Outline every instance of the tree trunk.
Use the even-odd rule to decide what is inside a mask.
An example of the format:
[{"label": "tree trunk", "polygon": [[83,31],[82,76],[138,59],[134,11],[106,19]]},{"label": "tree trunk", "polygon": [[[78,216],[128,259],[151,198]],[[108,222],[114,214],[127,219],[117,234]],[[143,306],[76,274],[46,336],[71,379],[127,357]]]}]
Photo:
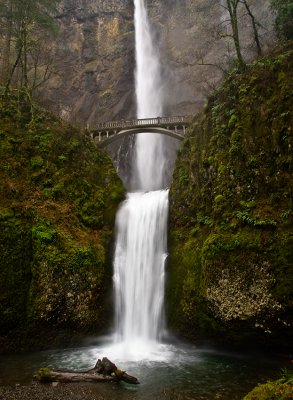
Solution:
[{"label": "tree trunk", "polygon": [[227,0],[227,6],[231,21],[232,31],[232,35],[234,43],[237,56],[237,58],[240,69],[244,69],[246,65],[243,58],[241,51],[239,33],[238,25],[237,10],[239,2],[239,0]]},{"label": "tree trunk", "polygon": [[8,95],[10,88],[10,87],[14,73],[20,61],[22,53],[22,46],[20,46],[18,50],[18,54],[15,62],[12,68],[7,81],[5,89],[5,95]]},{"label": "tree trunk", "polygon": [[11,49],[12,27],[12,1],[10,0],[9,2],[9,6],[6,24],[7,24],[6,29],[5,39],[3,51],[3,56],[2,69],[1,73],[0,82],[5,86],[9,78],[9,73],[10,57]]},{"label": "tree trunk", "polygon": [[254,38],[256,44],[258,56],[260,56],[262,55],[262,51],[259,37],[256,20],[246,0],[243,0],[243,3],[251,19],[252,25],[253,30]]},{"label": "tree trunk", "polygon": [[28,83],[28,56],[27,37],[27,25],[25,19],[24,19],[22,23],[21,34],[23,48],[22,57],[22,75],[24,83],[24,87],[27,88],[28,88],[29,84]]},{"label": "tree trunk", "polygon": [[37,374],[35,378],[42,383],[59,382],[65,383],[80,382],[115,382],[124,381],[130,384],[139,384],[138,379],[117,368],[117,366],[108,359],[103,357],[102,362],[99,358],[94,368],[88,371],[84,372],[75,372],[59,371],[55,371],[45,368],[40,369]]}]

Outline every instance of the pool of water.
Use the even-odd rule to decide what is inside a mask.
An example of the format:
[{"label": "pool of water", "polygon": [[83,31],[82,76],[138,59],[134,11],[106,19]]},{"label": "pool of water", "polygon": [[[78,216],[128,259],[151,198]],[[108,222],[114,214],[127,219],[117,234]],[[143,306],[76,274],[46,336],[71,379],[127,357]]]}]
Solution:
[{"label": "pool of water", "polygon": [[94,366],[98,358],[106,356],[116,363],[118,367],[137,377],[141,385],[134,386],[123,383],[116,383],[92,385],[93,389],[107,398],[115,400],[166,399],[183,400],[193,399],[202,400],[214,399],[235,400],[240,399],[255,386],[268,380],[277,378],[281,368],[286,368],[290,367],[289,361],[272,355],[242,354],[192,346],[184,344],[160,344],[141,352],[137,351],[140,343],[134,343],[132,348],[123,347],[118,345],[114,346],[105,343],[93,346],[8,356],[2,356],[0,360],[0,385],[30,384],[35,372],[42,367],[57,369],[86,370]]}]

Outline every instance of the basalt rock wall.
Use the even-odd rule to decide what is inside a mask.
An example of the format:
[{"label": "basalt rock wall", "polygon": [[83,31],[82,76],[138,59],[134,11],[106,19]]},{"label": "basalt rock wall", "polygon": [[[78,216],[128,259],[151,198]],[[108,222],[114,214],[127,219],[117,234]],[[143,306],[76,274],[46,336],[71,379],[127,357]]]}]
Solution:
[{"label": "basalt rock wall", "polygon": [[101,121],[119,119],[135,115],[134,104],[134,78],[133,74],[134,64],[134,41],[133,8],[131,0],[120,1],[64,0],[56,18],[60,27],[59,33],[55,45],[56,73],[50,80],[46,89],[46,96],[40,95],[42,102],[60,116],[74,123],[84,126],[88,124],[92,126]]},{"label": "basalt rock wall", "polygon": [[[134,5],[132,0],[103,1],[99,0],[62,0],[57,19],[60,29],[55,45],[56,73],[52,76],[45,90],[40,95],[42,102],[64,118],[84,126],[88,124],[92,127],[98,122],[132,117],[136,116],[134,75],[135,61],[134,25],[133,21]],[[231,40],[223,39],[223,34],[230,34],[229,27],[225,28],[227,17],[225,10],[220,3],[207,0],[194,1],[188,0],[146,0],[154,35],[161,57],[164,86],[158,89],[165,93],[165,114],[179,115],[184,114],[192,114],[205,103],[207,95],[216,87],[223,76],[223,69],[233,62],[235,56]],[[252,9],[257,19],[261,41],[265,52],[272,40],[272,16],[269,9],[269,0],[261,2],[252,0]],[[253,41],[251,23],[244,10],[240,9],[239,14],[241,41],[244,56],[249,60],[256,52]]]}]

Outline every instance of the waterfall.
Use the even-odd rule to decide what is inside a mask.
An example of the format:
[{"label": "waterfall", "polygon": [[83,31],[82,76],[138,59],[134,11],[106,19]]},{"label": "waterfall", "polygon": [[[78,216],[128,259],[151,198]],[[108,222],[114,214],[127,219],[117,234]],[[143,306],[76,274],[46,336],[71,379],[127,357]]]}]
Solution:
[{"label": "waterfall", "polygon": [[114,278],[116,289],[117,332],[119,339],[130,343],[137,339],[144,341],[156,341],[159,337],[162,319],[162,310],[164,291],[164,264],[166,256],[166,233],[168,202],[168,191],[163,191],[129,193],[126,201],[117,216],[118,236],[116,245],[115,268]]},{"label": "waterfall", "polygon": [[[135,8],[135,35],[136,57],[136,72],[135,76],[136,84],[137,118],[143,118],[158,117],[163,115],[162,85],[160,60],[158,51],[153,44],[153,38],[150,25],[148,19],[147,11],[143,0],[134,0]],[[137,137],[136,144],[136,148],[134,172],[134,187],[139,190],[156,190],[160,189],[166,185],[164,181],[165,175],[164,169],[166,164],[163,144],[164,138],[160,135],[148,133],[142,133]]]},{"label": "waterfall", "polygon": [[[168,194],[166,176],[166,156],[164,147],[168,147],[166,140],[157,134],[147,133],[142,133],[137,136],[132,168],[133,182],[132,186],[134,191],[128,194],[117,215],[116,222],[117,235],[114,262],[114,275],[116,322],[116,341],[124,346],[125,353],[128,357],[132,354],[151,351],[159,341],[163,326],[164,272],[164,266],[167,255],[167,240]],[[143,0],[134,0],[135,9],[136,65],[136,83],[137,117],[144,118],[162,116],[163,110],[161,72],[160,62],[158,53],[154,45],[146,8]]]}]

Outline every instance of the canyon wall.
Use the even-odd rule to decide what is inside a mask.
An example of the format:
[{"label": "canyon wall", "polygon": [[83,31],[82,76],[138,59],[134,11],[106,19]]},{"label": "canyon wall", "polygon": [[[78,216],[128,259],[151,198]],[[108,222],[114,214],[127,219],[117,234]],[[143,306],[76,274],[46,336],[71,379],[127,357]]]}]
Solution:
[{"label": "canyon wall", "polygon": [[64,0],[61,4],[57,18],[60,28],[55,47],[56,72],[47,85],[45,95],[40,93],[41,102],[63,118],[82,126],[95,124],[100,121],[125,118],[126,116],[135,115],[134,104],[134,81],[133,77],[134,61],[134,40],[133,11],[132,0],[124,1]]},{"label": "canyon wall", "polygon": [[71,345],[76,335],[101,332],[111,324],[111,287],[112,271],[110,246],[113,240],[114,221],[118,206],[124,197],[124,190],[109,157],[95,146],[90,139],[67,124],[62,124],[50,114],[38,110],[38,117],[33,126],[29,124],[31,118],[29,105],[18,97],[10,97],[9,102],[0,97],[0,161],[0,255],[0,352],[51,347],[55,345]]},{"label": "canyon wall", "polygon": [[[93,126],[98,122],[132,117],[136,116],[134,88],[134,49],[133,2],[129,0],[110,1],[76,0],[62,0],[57,20],[61,28],[55,45],[56,72],[40,95],[42,102],[56,113],[76,124]],[[222,70],[233,64],[235,56],[231,39],[222,39],[223,34],[230,34],[229,27],[225,28],[227,16],[220,3],[209,0],[201,0],[197,2],[189,0],[148,0],[147,3],[153,27],[153,33],[161,55],[162,71],[164,82],[163,90],[165,97],[165,115],[194,114],[205,102],[208,94],[216,87],[223,76]],[[260,25],[259,30],[264,50],[272,43],[272,17],[270,13],[268,0],[260,2],[252,0],[252,9]],[[256,54],[252,33],[251,21],[242,8],[239,13],[241,41],[244,55],[248,60]]]},{"label": "canyon wall", "polygon": [[275,346],[278,350],[290,348],[292,341],[292,303],[291,298],[293,280],[292,269],[292,154],[292,97],[289,93],[293,78],[292,71],[293,54],[292,50],[252,63],[243,74],[233,73],[211,98],[205,111],[196,118],[188,136],[181,147],[176,163],[173,183],[170,192],[170,252],[166,303],[169,326],[181,335],[191,338],[216,340],[229,345],[266,346]]}]

